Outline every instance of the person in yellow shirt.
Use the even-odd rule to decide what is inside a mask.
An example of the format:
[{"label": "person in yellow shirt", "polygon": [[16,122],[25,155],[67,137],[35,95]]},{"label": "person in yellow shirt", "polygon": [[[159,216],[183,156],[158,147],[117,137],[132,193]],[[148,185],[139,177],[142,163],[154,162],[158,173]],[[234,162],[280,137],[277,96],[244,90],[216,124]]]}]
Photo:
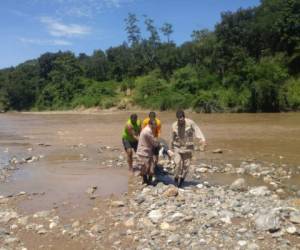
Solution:
[{"label": "person in yellow shirt", "polygon": [[[161,133],[161,121],[157,118],[156,117],[156,113],[152,111],[151,111],[148,116],[149,117],[145,118],[142,124],[142,129],[143,129],[148,125],[150,120],[154,120],[156,124],[156,128],[154,132],[154,137],[156,138],[160,137]],[[154,166],[156,166],[158,162],[158,158],[160,147],[158,146],[159,147],[155,147],[153,153]]]}]

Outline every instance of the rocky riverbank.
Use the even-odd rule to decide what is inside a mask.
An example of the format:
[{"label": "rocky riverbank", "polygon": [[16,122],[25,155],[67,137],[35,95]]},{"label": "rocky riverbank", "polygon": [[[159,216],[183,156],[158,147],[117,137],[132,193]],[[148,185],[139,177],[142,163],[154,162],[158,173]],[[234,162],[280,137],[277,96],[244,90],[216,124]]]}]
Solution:
[{"label": "rocky riverbank", "polygon": [[[2,114],[0,140],[0,250],[63,249],[222,249],[299,249],[300,172],[299,165],[299,115],[284,114],[268,115],[197,115],[192,113],[188,115],[200,125],[208,139],[209,146],[206,152],[195,152],[189,176],[182,188],[178,189],[173,186],[173,164],[161,158],[161,167],[158,172],[158,181],[155,186],[142,186],[140,177],[128,176],[126,159],[119,136],[130,112],[113,112],[95,115],[65,114]],[[160,115],[163,126],[162,137],[168,139],[170,127],[175,118],[173,113],[166,112]],[[139,113],[139,117],[146,117],[148,113]]]},{"label": "rocky riverbank", "polygon": [[[160,161],[162,165],[157,184],[153,186],[142,185],[139,177],[130,176],[128,192],[121,196],[104,199],[93,195],[97,187],[91,187],[85,191],[93,202],[92,208],[84,214],[79,217],[68,218],[60,217],[55,206],[49,210],[26,214],[19,211],[18,206],[20,202],[44,195],[43,193],[31,193],[21,192],[4,197],[0,197],[0,236],[2,244],[2,249],[92,249],[204,249],[300,249],[300,200],[296,191],[291,195],[282,195],[287,192],[279,180],[288,175],[292,176],[294,172],[287,169],[271,168],[252,162],[242,162],[239,168],[234,168],[226,163],[224,167],[205,164],[192,166],[189,178],[182,189],[177,189],[172,183],[172,165],[166,161]],[[240,175],[231,185],[216,185],[207,181],[203,181],[203,177],[210,172],[234,173]],[[112,168],[126,166],[124,158],[117,154],[116,150],[105,146],[101,150],[115,151],[115,156],[107,164]],[[247,184],[247,175],[253,175],[265,181],[268,185],[252,187]],[[58,204],[65,207],[71,204]]]}]

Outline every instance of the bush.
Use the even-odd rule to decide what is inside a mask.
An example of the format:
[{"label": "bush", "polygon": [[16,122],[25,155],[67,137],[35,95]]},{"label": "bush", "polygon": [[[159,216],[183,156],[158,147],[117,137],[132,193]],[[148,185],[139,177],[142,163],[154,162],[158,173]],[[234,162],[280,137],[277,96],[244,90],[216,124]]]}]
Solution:
[{"label": "bush", "polygon": [[199,91],[194,100],[192,104],[193,108],[196,112],[201,112],[208,113],[220,111],[222,110],[219,104],[217,96],[213,91],[209,91],[201,90],[203,91]]},{"label": "bush", "polygon": [[286,100],[287,104],[288,107],[294,110],[299,110],[300,108],[300,78],[296,79],[294,78],[292,78],[287,81],[285,86],[284,89],[286,90],[284,99]]},{"label": "bush", "polygon": [[248,79],[251,84],[251,107],[252,111],[273,112],[279,112],[279,99],[280,101],[279,91],[288,76],[287,70],[282,61],[282,57],[279,55],[276,57],[266,57],[261,59],[259,63],[254,65],[249,71]]},{"label": "bush", "polygon": [[187,66],[179,69],[174,72],[173,76],[171,81],[174,86],[175,90],[187,93],[195,93],[200,89],[200,85],[197,77],[197,73],[195,69],[191,66],[189,65]]},{"label": "bush", "polygon": [[115,98],[117,95],[117,87],[118,87],[117,83],[109,81],[104,82],[100,82],[93,80],[83,78],[82,80],[81,78],[81,83],[84,87],[82,92],[77,94],[72,101],[72,107],[76,107],[82,105],[86,107],[101,106],[105,108],[108,108],[114,105],[114,101],[110,101],[111,98]]},{"label": "bush", "polygon": [[150,74],[142,77],[138,77],[135,82],[135,95],[134,100],[135,100],[137,104],[141,105],[142,107],[159,106],[158,104],[157,106],[157,101],[159,100],[158,96],[160,96],[161,92],[165,91],[168,87],[166,81],[159,77],[158,73],[156,72],[151,72]]}]

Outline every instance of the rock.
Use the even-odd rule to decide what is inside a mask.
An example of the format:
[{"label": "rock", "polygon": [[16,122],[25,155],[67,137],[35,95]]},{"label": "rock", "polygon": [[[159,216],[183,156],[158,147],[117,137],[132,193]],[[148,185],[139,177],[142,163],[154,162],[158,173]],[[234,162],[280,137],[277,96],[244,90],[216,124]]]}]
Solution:
[{"label": "rock", "polygon": [[241,175],[245,173],[246,170],[243,168],[237,168],[236,171],[236,173]]},{"label": "rock", "polygon": [[14,224],[10,226],[10,229],[13,230],[17,229],[19,227],[15,224]]},{"label": "rock", "polygon": [[246,228],[241,228],[236,231],[239,233],[245,233],[249,230]]},{"label": "rock", "polygon": [[205,186],[202,184],[197,184],[196,187],[200,189],[201,189]]},{"label": "rock", "polygon": [[139,220],[142,226],[142,228],[145,227],[153,227],[154,226],[150,219],[146,218],[142,218]]},{"label": "rock", "polygon": [[171,216],[172,221],[177,221],[185,217],[184,214],[180,213],[181,212],[177,212]]},{"label": "rock", "polygon": [[166,222],[164,222],[160,224],[160,228],[163,230],[169,230],[170,229],[170,225]]},{"label": "rock", "polygon": [[231,218],[227,216],[225,217],[220,218],[221,221],[227,224],[231,224],[232,222],[231,223]]},{"label": "rock", "polygon": [[273,182],[268,183],[275,189],[279,188],[278,187],[278,184],[272,181]]},{"label": "rock", "polygon": [[76,221],[72,223],[72,228],[78,228],[80,226],[80,222],[78,221]]},{"label": "rock", "polygon": [[261,248],[255,243],[251,243],[247,245],[247,250],[258,250]]},{"label": "rock", "polygon": [[290,226],[286,228],[286,232],[290,234],[295,234],[297,232],[297,228],[296,227],[292,225],[293,226]]},{"label": "rock", "polygon": [[43,228],[39,230],[38,231],[37,233],[41,235],[44,234],[46,234],[48,231],[45,229]]},{"label": "rock", "polygon": [[236,180],[231,184],[230,189],[234,191],[245,191],[247,188],[246,182],[244,178],[240,178]]},{"label": "rock", "polygon": [[31,156],[27,158],[24,160],[28,163],[31,163],[38,160],[38,157],[34,156]]},{"label": "rock", "polygon": [[205,173],[209,170],[207,168],[203,167],[199,168],[197,168],[196,171],[198,173]]},{"label": "rock", "polygon": [[94,193],[97,189],[97,186],[91,186],[93,187],[89,187],[86,191],[86,193],[90,195]]},{"label": "rock", "polygon": [[18,214],[16,212],[12,211],[13,212],[0,212],[0,224],[1,222],[3,223],[7,223],[11,220],[18,218]]},{"label": "rock", "polygon": [[17,243],[21,241],[17,238],[13,237],[8,237],[10,238],[6,238],[4,241],[4,243],[8,245],[13,243]]},{"label": "rock", "polygon": [[254,217],[256,229],[261,230],[267,230],[271,232],[275,232],[279,230],[281,225],[280,220],[280,218],[276,211],[272,210],[271,211],[267,210],[265,210],[255,215],[255,217]]},{"label": "rock", "polygon": [[173,234],[169,236],[167,240],[167,243],[175,243],[175,244],[179,242],[180,242],[180,236],[176,234]]},{"label": "rock", "polygon": [[165,191],[163,195],[166,197],[174,197],[178,195],[178,188],[177,188],[173,186],[170,187]]},{"label": "rock", "polygon": [[9,198],[1,198],[0,200],[0,204],[7,204],[9,202]]},{"label": "rock", "polygon": [[278,195],[282,195],[286,193],[285,192],[284,190],[280,188],[281,189],[277,189],[276,192]]},{"label": "rock", "polygon": [[300,190],[298,191],[297,192],[297,196],[300,197]]},{"label": "rock", "polygon": [[123,201],[112,201],[111,204],[112,207],[124,207],[125,205]]},{"label": "rock", "polygon": [[134,217],[130,218],[124,222],[124,225],[127,227],[134,227],[135,223]]},{"label": "rock", "polygon": [[253,173],[257,172],[260,166],[260,165],[255,163],[247,164],[245,165],[244,163],[240,166],[245,169],[247,173],[253,174]]},{"label": "rock", "polygon": [[153,210],[149,212],[148,216],[153,223],[158,223],[162,217],[162,214],[160,210]]},{"label": "rock", "polygon": [[0,239],[2,236],[9,235],[9,231],[8,231],[4,228],[0,228]]},{"label": "rock", "polygon": [[17,220],[18,224],[25,226],[28,222],[28,216],[26,216],[18,218],[18,222]]},{"label": "rock", "polygon": [[298,224],[300,224],[300,212],[292,212],[291,211],[290,216],[289,220],[293,223]]},{"label": "rock", "polygon": [[261,187],[256,187],[251,189],[250,191],[249,189],[249,194],[256,196],[263,196],[270,195],[271,193],[271,191],[267,189],[269,188],[265,186],[259,186]]},{"label": "rock", "polygon": [[143,195],[139,195],[139,196],[135,198],[135,201],[139,204],[143,203],[145,201],[145,197]]},{"label": "rock", "polygon": [[241,240],[239,242],[238,240],[238,245],[242,247],[247,245],[247,241]]},{"label": "rock", "polygon": [[219,153],[219,154],[223,153],[223,150],[221,149],[216,149],[211,152],[213,153]]},{"label": "rock", "polygon": [[105,227],[101,225],[97,224],[93,226],[92,226],[90,230],[92,231],[90,232],[96,233],[100,233],[104,231],[105,231]]},{"label": "rock", "polygon": [[51,213],[51,211],[40,211],[38,212],[33,215],[33,218],[43,218],[48,217]]},{"label": "rock", "polygon": [[155,229],[156,230],[151,231],[150,236],[152,237],[156,236],[160,234],[160,231]]},{"label": "rock", "polygon": [[53,222],[52,221],[49,225],[49,229],[52,229],[56,227],[57,225],[57,223]]},{"label": "rock", "polygon": [[184,221],[189,222],[193,220],[195,218],[192,216],[186,216],[185,218],[184,216]]}]

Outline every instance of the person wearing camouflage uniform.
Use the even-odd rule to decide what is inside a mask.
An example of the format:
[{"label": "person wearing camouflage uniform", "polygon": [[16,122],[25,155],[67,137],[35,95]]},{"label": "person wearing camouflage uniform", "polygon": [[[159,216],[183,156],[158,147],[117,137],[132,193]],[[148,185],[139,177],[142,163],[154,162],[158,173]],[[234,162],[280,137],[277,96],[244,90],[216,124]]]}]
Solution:
[{"label": "person wearing camouflage uniform", "polygon": [[192,119],[185,118],[185,114],[183,110],[178,110],[176,113],[177,121],[172,124],[171,147],[175,153],[174,158],[175,166],[174,179],[177,186],[181,186],[185,179],[191,162],[192,156],[192,152],[195,146],[194,143],[194,139],[197,138],[204,148],[206,145],[206,141],[204,136],[202,132],[196,123]]}]

